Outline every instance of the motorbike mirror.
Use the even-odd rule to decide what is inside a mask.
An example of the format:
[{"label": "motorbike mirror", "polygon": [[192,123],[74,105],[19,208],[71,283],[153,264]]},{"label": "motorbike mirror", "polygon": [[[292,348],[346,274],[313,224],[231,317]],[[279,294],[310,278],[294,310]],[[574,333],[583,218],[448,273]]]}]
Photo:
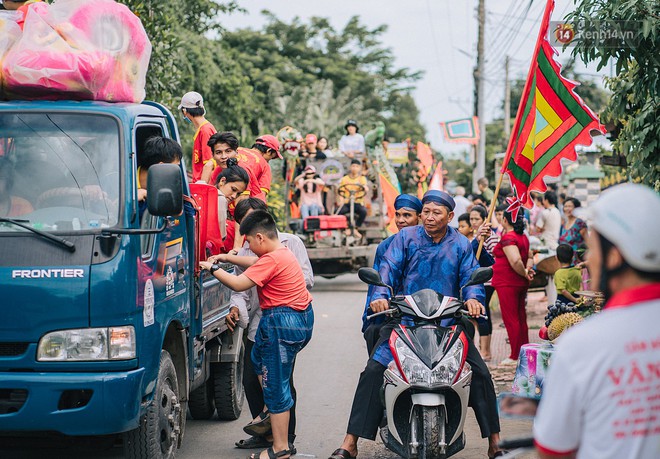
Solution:
[{"label": "motorbike mirror", "polygon": [[372,268],[365,267],[358,269],[358,276],[360,280],[367,284],[371,285],[387,287],[388,286],[383,283],[378,271]]},{"label": "motorbike mirror", "polygon": [[504,418],[515,419],[533,419],[537,411],[539,400],[534,398],[521,396],[510,393],[501,393],[498,397],[498,404],[500,416]]},{"label": "motorbike mirror", "polygon": [[492,267],[481,267],[474,270],[467,284],[464,285],[464,287],[475,285],[482,284],[486,282],[492,278],[493,272]]}]

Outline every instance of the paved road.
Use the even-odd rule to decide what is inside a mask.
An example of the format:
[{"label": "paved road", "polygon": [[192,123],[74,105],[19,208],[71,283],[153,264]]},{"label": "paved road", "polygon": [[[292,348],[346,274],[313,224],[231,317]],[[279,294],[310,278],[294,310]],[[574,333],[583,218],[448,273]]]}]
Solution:
[{"label": "paved road", "polygon": [[[296,383],[299,395],[297,440],[298,458],[326,458],[340,444],[345,432],[347,420],[356,383],[367,358],[366,349],[360,331],[360,319],[367,287],[359,281],[355,275],[344,275],[331,280],[317,278],[314,290],[315,328],[312,341],[299,356],[296,366]],[[233,422],[188,420],[183,447],[179,451],[176,457],[184,459],[204,459],[209,458],[238,459],[247,457],[247,451],[238,450],[233,447],[234,442],[247,436],[242,432],[242,426],[249,422],[249,413],[245,402],[242,418]],[[43,448],[0,450],[0,458],[116,458],[121,457],[121,450],[117,447],[104,451],[74,448],[47,448]],[[480,438],[478,428],[471,411],[467,426],[467,448],[454,457],[458,459],[486,458],[487,441]],[[364,441],[360,445],[360,456],[364,458],[393,458],[397,456],[385,450],[381,443]],[[527,434],[532,430],[529,422],[504,420],[502,424],[504,436],[510,437]]]}]

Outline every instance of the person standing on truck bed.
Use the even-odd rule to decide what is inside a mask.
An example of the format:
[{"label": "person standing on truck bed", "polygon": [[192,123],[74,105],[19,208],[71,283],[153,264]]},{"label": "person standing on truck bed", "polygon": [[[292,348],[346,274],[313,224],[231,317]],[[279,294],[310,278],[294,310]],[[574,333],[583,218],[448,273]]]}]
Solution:
[{"label": "person standing on truck bed", "polygon": [[239,142],[236,136],[230,131],[214,133],[209,139],[207,143],[212,152],[212,160],[205,163],[202,174],[201,181],[205,183],[215,183],[218,174],[227,167],[227,162],[229,159],[236,158],[239,146]]},{"label": "person standing on truck bed", "polygon": [[[246,170],[250,179],[248,187],[249,196],[258,198],[266,203],[266,197],[270,190],[272,176],[270,167],[268,163],[273,159],[282,157],[280,153],[280,145],[275,136],[269,135],[262,135],[256,139],[251,149],[240,147],[237,148],[236,157],[239,166]],[[239,251],[243,244],[243,238],[240,236],[237,223],[232,232],[228,229],[228,240],[231,235],[234,239],[232,248],[225,245],[227,252],[235,254]],[[218,166],[211,176],[211,183],[215,183],[221,171]],[[220,139],[218,138],[212,148],[215,150],[221,148],[217,146]]]},{"label": "person standing on truck bed", "polygon": [[180,164],[183,153],[179,144],[175,141],[168,138],[157,136],[151,136],[145,143],[143,151],[138,154],[137,182],[139,207],[139,218],[142,222],[142,218],[147,208],[147,188],[148,170],[152,165],[162,163]]},{"label": "person standing on truck bed", "polygon": [[[273,436],[273,446],[264,451],[270,457],[288,458],[295,454],[295,447],[288,442],[289,411],[293,404],[290,387],[290,379],[295,358],[311,339],[314,319],[311,295],[307,289],[302,270],[292,252],[280,242],[275,222],[268,212],[258,209],[243,219],[240,228],[241,232],[246,238],[250,248],[259,258],[239,276],[227,273],[218,266],[209,262],[200,262],[201,267],[208,270],[221,282],[236,291],[244,291],[256,286],[262,313],[252,353],[252,360],[263,389],[265,409],[250,426],[265,426],[264,420],[269,418]],[[262,456],[256,453],[249,457],[255,459]]]},{"label": "person standing on truck bed", "polygon": [[352,159],[362,159],[366,153],[365,138],[359,133],[359,128],[357,122],[350,118],[345,125],[346,135],[342,136],[339,142],[339,150],[346,156]]},{"label": "person standing on truck bed", "polygon": [[[246,342],[243,378],[243,385],[251,414],[255,419],[263,411],[264,405],[263,392],[251,360],[251,352],[254,345],[255,337],[261,317],[261,311],[257,292],[255,287],[243,292],[236,292],[232,293],[230,311],[226,318],[227,327],[233,332],[236,325],[248,330]],[[294,235],[277,231],[281,243],[292,252],[300,265],[302,269],[307,288],[311,289],[314,284],[314,276],[309,258],[305,247],[300,238]],[[235,212],[235,219],[240,224],[246,215],[255,210],[267,210],[267,205],[257,198],[248,198],[237,204]],[[237,256],[211,256],[208,261],[215,262],[228,262],[236,264],[235,273],[239,276],[244,270],[240,263],[243,257],[251,257],[253,262],[256,256],[245,243]],[[272,445],[272,435],[258,435],[235,442],[236,447],[241,449],[264,448]],[[294,362],[290,383],[292,396],[294,403],[290,411],[290,417],[288,435],[290,443],[295,442],[296,417],[295,413],[296,405],[296,393],[294,385],[293,373],[296,367]]]},{"label": "person standing on truck bed", "polygon": [[203,98],[199,93],[193,91],[185,94],[182,98],[178,108],[182,113],[186,122],[192,123],[196,131],[193,138],[192,167],[193,182],[199,181],[202,177],[202,172],[205,164],[212,160],[212,152],[208,144],[210,137],[216,133],[216,129],[205,117],[206,112],[204,107]]}]

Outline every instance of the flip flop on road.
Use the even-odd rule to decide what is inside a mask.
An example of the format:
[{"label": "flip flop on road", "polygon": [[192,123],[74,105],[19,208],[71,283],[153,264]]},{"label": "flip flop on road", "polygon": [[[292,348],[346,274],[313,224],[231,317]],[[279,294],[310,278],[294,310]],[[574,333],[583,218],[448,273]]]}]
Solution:
[{"label": "flip flop on road", "polygon": [[505,450],[498,450],[493,456],[489,456],[489,459],[493,459],[499,457],[501,457],[509,453],[509,451]]},{"label": "flip flop on road", "polygon": [[242,439],[235,443],[235,447],[241,449],[254,449],[267,448],[272,446],[272,442],[263,437],[259,436],[252,436],[247,439]]},{"label": "flip flop on road", "polygon": [[329,459],[356,459],[357,456],[352,456],[349,451],[346,450],[342,448],[339,448],[333,452]]}]

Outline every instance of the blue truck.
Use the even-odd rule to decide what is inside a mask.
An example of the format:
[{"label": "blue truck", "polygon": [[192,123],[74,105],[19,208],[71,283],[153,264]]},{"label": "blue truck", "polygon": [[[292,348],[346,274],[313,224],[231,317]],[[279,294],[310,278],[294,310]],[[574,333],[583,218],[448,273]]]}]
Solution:
[{"label": "blue truck", "polygon": [[176,123],[168,109],[156,103],[129,104],[82,101],[0,101],[0,437],[53,432],[67,436],[104,436],[121,434],[125,457],[172,457],[183,439],[187,410],[193,418],[209,419],[217,412],[220,419],[237,419],[241,413],[243,344],[241,332],[227,333],[224,319],[229,310],[230,291],[197,265],[204,256],[204,241],[200,241],[200,213],[205,211],[192,199],[184,165],[160,164],[148,168],[148,209],[141,219],[137,194],[140,154],[149,136],[164,136],[179,141]]}]

